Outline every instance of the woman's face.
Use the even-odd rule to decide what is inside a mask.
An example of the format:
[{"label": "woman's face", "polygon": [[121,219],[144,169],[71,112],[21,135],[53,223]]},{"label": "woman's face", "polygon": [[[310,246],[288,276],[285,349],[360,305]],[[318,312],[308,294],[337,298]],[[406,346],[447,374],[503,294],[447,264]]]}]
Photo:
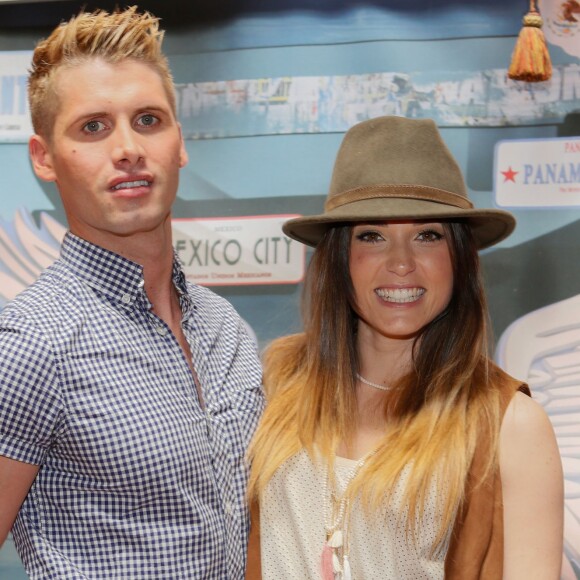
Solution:
[{"label": "woman's face", "polygon": [[357,225],[352,228],[349,266],[359,318],[359,333],[360,337],[411,340],[446,308],[451,298],[453,286],[453,268],[446,228],[439,222],[429,223],[417,221],[400,221]]}]

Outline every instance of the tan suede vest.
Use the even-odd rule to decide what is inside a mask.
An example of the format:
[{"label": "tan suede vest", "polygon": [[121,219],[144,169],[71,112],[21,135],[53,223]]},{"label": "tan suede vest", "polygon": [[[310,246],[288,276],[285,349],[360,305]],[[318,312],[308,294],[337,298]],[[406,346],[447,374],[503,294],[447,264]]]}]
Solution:
[{"label": "tan suede vest", "polygon": [[[481,482],[483,465],[488,448],[483,438],[474,457],[468,478],[466,502],[456,519],[445,563],[445,580],[503,580],[503,507],[501,481],[499,471]],[[259,509],[256,501],[251,508],[252,529],[249,542],[246,580],[261,580]],[[513,396],[519,391],[531,396],[529,389],[526,385],[510,377],[500,369],[494,366],[493,370],[502,390],[502,417]]]}]

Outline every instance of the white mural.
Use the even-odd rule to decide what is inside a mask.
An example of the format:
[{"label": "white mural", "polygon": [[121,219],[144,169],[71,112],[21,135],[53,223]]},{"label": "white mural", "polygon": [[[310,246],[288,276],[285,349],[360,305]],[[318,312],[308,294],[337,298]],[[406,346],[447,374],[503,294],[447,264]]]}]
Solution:
[{"label": "white mural", "polygon": [[45,213],[40,214],[38,226],[29,211],[23,208],[15,216],[11,223],[4,223],[0,221],[0,308],[37,279],[40,273],[47,267],[55,261],[59,254],[60,246],[66,230],[64,226]]}]

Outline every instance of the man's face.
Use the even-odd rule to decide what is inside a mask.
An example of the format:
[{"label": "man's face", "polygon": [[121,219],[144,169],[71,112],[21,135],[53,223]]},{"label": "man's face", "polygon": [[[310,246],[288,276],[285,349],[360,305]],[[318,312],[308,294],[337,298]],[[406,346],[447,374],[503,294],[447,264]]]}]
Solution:
[{"label": "man's face", "polygon": [[80,237],[104,247],[115,248],[120,238],[149,232],[170,231],[170,209],[177,191],[179,171],[187,162],[182,136],[160,77],[152,68],[133,59],[114,64],[96,58],[83,64],[58,70],[55,80],[59,105],[50,142],[36,135],[30,141],[30,151],[35,171],[41,179],[57,182],[71,231]]}]

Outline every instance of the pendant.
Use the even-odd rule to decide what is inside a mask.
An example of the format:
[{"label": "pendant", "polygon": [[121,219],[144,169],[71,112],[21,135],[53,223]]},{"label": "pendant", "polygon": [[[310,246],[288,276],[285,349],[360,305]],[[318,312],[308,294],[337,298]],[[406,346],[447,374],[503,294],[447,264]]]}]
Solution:
[{"label": "pendant", "polygon": [[342,530],[336,530],[330,537],[327,542],[328,545],[333,548],[337,548],[342,547],[343,543],[343,534]]},{"label": "pendant", "polygon": [[321,557],[321,572],[323,580],[334,580],[333,561],[333,554],[334,550],[325,542],[322,552]]}]

